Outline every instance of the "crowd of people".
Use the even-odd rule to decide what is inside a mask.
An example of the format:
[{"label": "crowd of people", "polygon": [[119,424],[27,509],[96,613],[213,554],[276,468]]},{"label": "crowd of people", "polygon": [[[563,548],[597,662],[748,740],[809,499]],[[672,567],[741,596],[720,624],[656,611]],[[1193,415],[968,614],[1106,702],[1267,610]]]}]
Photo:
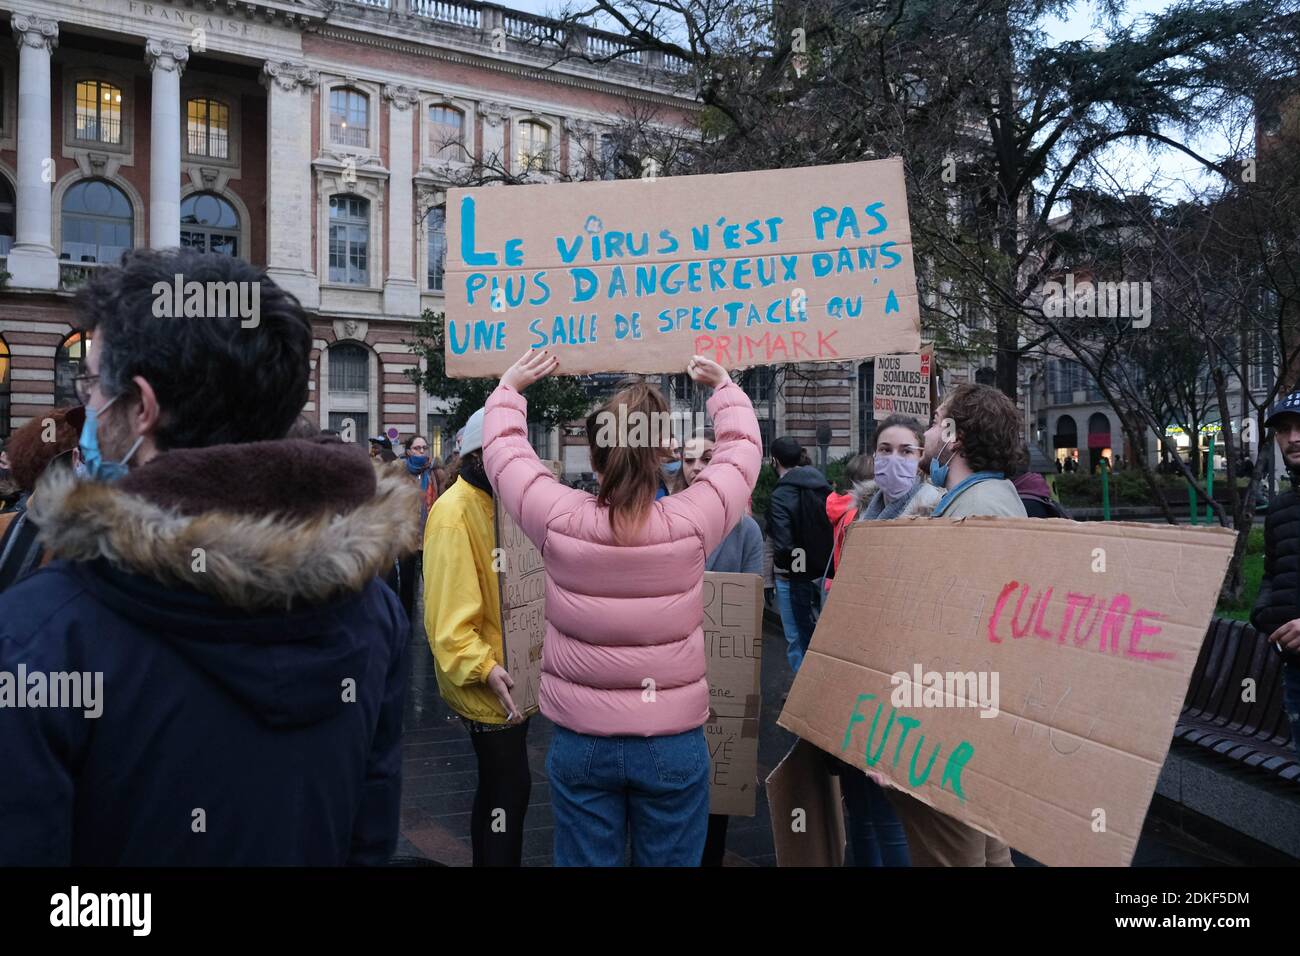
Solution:
[{"label": "crowd of people", "polygon": [[[470,830],[475,865],[519,865],[532,785],[527,756],[529,725],[503,657],[496,513],[507,513],[543,555],[547,601],[539,711],[554,726],[546,764],[559,866],[647,865],[720,866],[728,818],[709,814],[709,689],[702,632],[704,571],[770,573],[791,673],[799,671],[853,523],[904,518],[1052,515],[1045,484],[1029,479],[1016,406],[997,389],[967,383],[942,396],[929,423],[896,414],[877,426],[872,452],[849,461],[837,492],[793,437],[776,438],[766,455],[776,474],[762,529],[750,511],[764,455],[752,402],[721,365],[696,355],[685,372],[708,393],[708,427],[670,447],[600,439],[602,416],[666,415],[670,405],[654,385],[630,380],[586,419],[596,493],[563,484],[528,442],[526,389],[564,365],[548,348],[521,357],[467,422],[447,460],[436,461],[425,436],[410,436],[399,459],[390,435],[371,436],[366,450],[306,421],[312,328],[298,302],[241,260],[183,250],[131,252],[117,268],[98,270],[77,299],[80,321],[95,343],[75,384],[81,403],[18,428],[0,460],[0,672],[102,674],[105,706],[94,720],[69,707],[0,707],[0,864],[382,864],[393,855],[399,827],[402,719],[410,622],[420,604],[441,698],[462,721],[478,763]],[[1008,866],[1008,846],[933,809],[858,767],[826,758],[841,782],[855,865]],[[197,281],[261,283],[261,323],[248,330],[237,319],[157,320],[150,309],[153,284],[180,274]],[[1290,565],[1270,565],[1275,604],[1280,598]]]}]

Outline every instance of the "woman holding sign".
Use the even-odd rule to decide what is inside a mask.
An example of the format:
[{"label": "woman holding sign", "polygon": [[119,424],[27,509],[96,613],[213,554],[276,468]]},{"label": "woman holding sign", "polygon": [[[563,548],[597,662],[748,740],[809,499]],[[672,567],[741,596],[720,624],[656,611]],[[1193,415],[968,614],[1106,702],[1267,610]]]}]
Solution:
[{"label": "woman holding sign", "polygon": [[706,561],[742,518],[762,461],[758,424],[748,397],[718,364],[696,355],[685,370],[694,381],[715,389],[707,405],[718,437],[709,463],[683,492],[655,500],[667,436],[659,440],[655,423],[668,420],[668,406],[659,390],[642,383],[623,389],[586,420],[593,467],[601,479],[599,496],[563,486],[539,460],[528,440],[524,389],[557,368],[558,361],[547,349],[528,354],[508,370],[487,403],[484,451],[486,469],[500,501],[544,556],[548,599],[539,707],[556,726],[547,762],[554,814],[556,866],[621,866],[630,835],[633,866],[699,866],[704,848],[709,804],[709,755],[702,727],[709,718],[709,691],[703,633],[702,577]]},{"label": "woman holding sign", "polygon": [[[705,564],[704,571],[762,574],[764,561],[764,541],[762,532],[755,520],[747,512],[723,541],[709,556]],[[716,439],[713,429],[705,428],[699,431],[681,447],[675,494],[688,488],[711,462]],[[706,867],[722,867],[729,816],[711,813],[709,817],[705,849],[700,865]]]},{"label": "woman holding sign", "polygon": [[531,780],[526,744],[528,721],[521,718],[510,692],[514,682],[503,667],[500,596],[494,556],[497,540],[492,488],[482,467],[483,409],[470,418],[463,432],[459,478],[432,504],[424,530],[425,628],[434,658],[440,697],[462,718],[471,739],[478,765],[478,783],[471,813],[471,838],[474,866],[517,866],[521,864],[524,819],[530,798]]},{"label": "woman holding sign", "polygon": [[[924,428],[916,419],[903,415],[891,415],[878,426],[870,480],[855,482],[851,492],[859,521],[880,520],[930,514],[939,501],[943,493],[921,478],[918,470],[924,443]],[[910,860],[904,828],[880,784],[867,777],[859,768],[837,761],[842,790],[844,794],[849,839],[856,866],[909,866]]]}]

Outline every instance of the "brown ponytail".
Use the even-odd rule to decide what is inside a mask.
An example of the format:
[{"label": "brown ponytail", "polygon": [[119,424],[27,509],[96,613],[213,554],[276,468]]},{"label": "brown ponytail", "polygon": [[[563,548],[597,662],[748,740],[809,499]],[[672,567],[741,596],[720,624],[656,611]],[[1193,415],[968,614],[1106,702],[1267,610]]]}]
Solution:
[{"label": "brown ponytail", "polygon": [[[630,422],[668,422],[669,406],[658,388],[644,383],[637,383],[624,388],[586,418],[586,427],[593,469],[602,476],[597,503],[610,509],[610,521],[615,540],[622,543],[640,528],[648,515],[661,478],[666,449],[651,441],[628,441],[628,435],[619,428]],[[653,427],[640,432],[649,437],[657,434]]]}]

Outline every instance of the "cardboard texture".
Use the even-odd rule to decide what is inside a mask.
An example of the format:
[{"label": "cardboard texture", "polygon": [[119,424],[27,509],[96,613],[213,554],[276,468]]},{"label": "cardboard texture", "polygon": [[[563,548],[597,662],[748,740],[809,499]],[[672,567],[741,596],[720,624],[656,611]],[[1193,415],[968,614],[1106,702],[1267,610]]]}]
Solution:
[{"label": "cardboard texture", "polygon": [[825,755],[807,741],[797,740],[794,746],[767,778],[766,783],[777,865],[791,867],[842,867],[846,856],[846,833],[840,781],[829,772]]},{"label": "cardboard texture", "polygon": [[545,632],[545,576],[541,555],[510,516],[497,502],[495,509],[497,544],[502,562],[498,577],[500,592],[503,649],[505,660],[502,664],[515,683],[511,695],[521,712],[526,716],[538,713],[543,643]]},{"label": "cardboard texture", "polygon": [[711,758],[710,813],[752,817],[756,813],[758,730],[761,707],[762,576],[752,574],[705,572],[703,586],[704,618],[703,626],[710,688],[710,719],[704,728]]},{"label": "cardboard texture", "polygon": [[917,354],[878,356],[874,363],[873,376],[873,418],[878,421],[895,414],[907,414],[928,426],[931,417],[930,394],[930,381],[933,370],[933,346],[926,342]]},{"label": "cardboard texture", "polygon": [[[778,723],[853,765],[882,774],[891,785],[1049,865],[1129,865],[1230,557],[1235,535],[1228,530],[1038,519],[971,518],[960,521],[913,519],[855,524],[849,532],[835,584]],[[978,681],[935,684],[934,676],[970,672]]]},{"label": "cardboard texture", "polygon": [[729,368],[807,361],[837,361],[920,349],[919,314],[902,161],[895,158],[863,163],[716,175],[449,190],[446,301],[446,370],[451,377],[497,377],[528,349],[550,346],[559,354],[561,375],[594,372],[680,372],[694,353],[705,354]]}]

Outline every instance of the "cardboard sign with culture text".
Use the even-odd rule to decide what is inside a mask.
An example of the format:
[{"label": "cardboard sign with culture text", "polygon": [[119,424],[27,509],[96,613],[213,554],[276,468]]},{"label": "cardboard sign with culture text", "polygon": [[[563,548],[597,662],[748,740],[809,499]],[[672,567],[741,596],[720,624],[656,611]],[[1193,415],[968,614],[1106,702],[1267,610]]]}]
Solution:
[{"label": "cardboard sign with culture text", "polygon": [[902,160],[897,158],[852,164],[713,175],[449,190],[445,345],[447,373],[453,377],[496,377],[528,350],[550,346],[559,356],[561,372],[681,372],[693,354],[706,354],[729,369],[795,362],[839,361],[920,349],[919,314]]},{"label": "cardboard sign with culture text", "polygon": [[755,574],[705,572],[703,586],[704,616],[703,629],[707,656],[710,691],[710,719],[704,728],[711,759],[710,812],[738,816],[754,816],[756,809],[758,731],[761,712],[762,577]]},{"label": "cardboard sign with culture text", "polygon": [[895,414],[908,414],[927,426],[931,418],[930,400],[933,365],[933,346],[926,342],[918,354],[889,355],[876,357],[873,369],[873,418],[878,421]]},{"label": "cardboard sign with culture text", "polygon": [[1228,530],[1117,523],[1082,523],[1053,519],[970,518],[960,521],[921,519],[856,523],[849,532],[834,586],[778,723],[854,766],[882,775],[891,785],[1049,865],[1124,865],[1131,860],[1233,548],[1234,535]]}]

